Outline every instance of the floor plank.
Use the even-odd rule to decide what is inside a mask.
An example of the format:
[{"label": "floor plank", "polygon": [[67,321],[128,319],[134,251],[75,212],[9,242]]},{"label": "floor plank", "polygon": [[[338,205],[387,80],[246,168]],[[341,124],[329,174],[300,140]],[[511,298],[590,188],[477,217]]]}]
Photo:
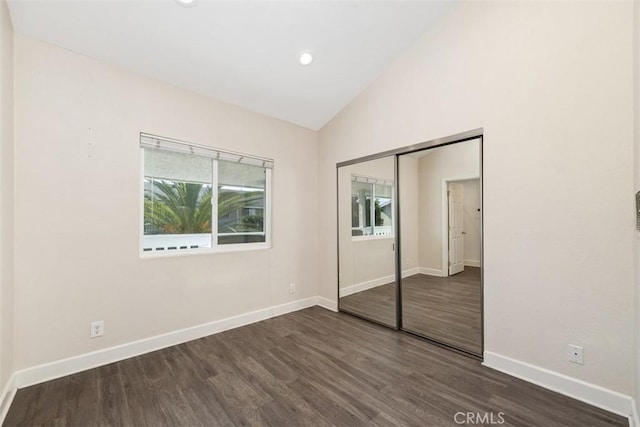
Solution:
[{"label": "floor plank", "polygon": [[[481,310],[481,284],[480,267],[465,267],[464,272],[448,277],[439,277],[422,274],[418,274],[402,279],[402,307],[403,329],[478,355],[482,355],[481,333],[482,329]],[[396,326],[395,282],[356,293],[340,299],[340,309],[358,314],[387,325]]]},{"label": "floor plank", "polygon": [[626,419],[484,367],[478,361],[451,352],[419,339],[346,315],[314,307],[127,360],[19,390],[9,411],[4,426],[365,426],[454,426],[456,412],[504,413],[505,425],[534,426],[627,426]]}]

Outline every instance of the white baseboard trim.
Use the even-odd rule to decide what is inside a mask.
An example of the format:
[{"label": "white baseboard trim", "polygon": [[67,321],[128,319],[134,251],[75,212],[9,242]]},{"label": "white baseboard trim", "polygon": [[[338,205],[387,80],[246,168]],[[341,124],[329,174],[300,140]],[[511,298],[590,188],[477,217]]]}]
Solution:
[{"label": "white baseboard trim", "polygon": [[[395,282],[395,274],[386,276],[359,283],[341,288],[340,291],[340,298],[344,297],[380,286],[390,283]],[[403,278],[411,276],[420,273],[420,268],[418,267],[405,270],[401,273]]]},{"label": "white baseboard trim", "polygon": [[338,312],[338,309],[337,302],[323,297],[316,297],[316,305],[320,306],[321,307],[334,312]]},{"label": "white baseboard trim", "polygon": [[607,389],[603,387],[570,377],[566,375],[494,353],[485,351],[483,365],[559,393],[622,416],[630,418],[632,413],[633,399],[629,396]]},{"label": "white baseboard trim", "polygon": [[340,297],[344,297],[360,292],[380,286],[390,283],[395,281],[395,275],[390,275],[367,281],[344,287],[340,289]]},{"label": "white baseboard trim", "polygon": [[404,278],[412,276],[420,273],[420,268],[418,267],[414,267],[416,268],[407,269],[402,272],[402,278]]},{"label": "white baseboard trim", "polygon": [[432,276],[443,277],[443,274],[441,269],[435,269],[423,267],[419,267],[419,273]]},{"label": "white baseboard trim", "polygon": [[318,303],[316,296],[239,315],[136,341],[40,365],[15,372],[15,387],[21,388],[51,380],[79,372],[119,361],[151,352],[221,332],[250,324],[295,311],[314,306]]},{"label": "white baseboard trim", "polygon": [[629,418],[629,423],[631,427],[640,427],[640,417],[638,405],[640,402],[636,402],[635,400],[632,400],[632,412]]},{"label": "white baseboard trim", "polygon": [[15,396],[17,389],[15,381],[16,376],[14,372],[11,376],[4,387],[0,396],[0,425],[3,424],[7,414]]},{"label": "white baseboard trim", "polygon": [[464,266],[475,267],[481,267],[481,264],[479,260],[463,260]]},{"label": "white baseboard trim", "polygon": [[[266,318],[274,317],[282,315],[314,306],[317,304],[317,297],[309,297],[304,299],[298,300],[292,302],[274,306],[271,309],[273,314]],[[243,325],[245,325],[255,322],[250,322]],[[232,329],[238,326],[236,326],[227,329]],[[259,320],[265,320],[264,318]]]}]

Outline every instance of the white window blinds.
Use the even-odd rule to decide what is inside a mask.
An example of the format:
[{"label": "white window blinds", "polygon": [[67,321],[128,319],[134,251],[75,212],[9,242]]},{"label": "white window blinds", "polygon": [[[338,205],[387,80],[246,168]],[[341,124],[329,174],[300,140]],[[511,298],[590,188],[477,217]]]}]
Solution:
[{"label": "white window blinds", "polygon": [[391,179],[380,178],[372,177],[361,175],[352,174],[351,178],[352,182],[353,182],[382,185],[390,186],[394,186],[394,181]]},{"label": "white window blinds", "polygon": [[221,150],[211,147],[193,144],[150,134],[140,133],[140,146],[151,150],[155,149],[210,158],[236,163],[258,166],[266,168],[273,168],[273,159],[264,158],[226,151]]}]

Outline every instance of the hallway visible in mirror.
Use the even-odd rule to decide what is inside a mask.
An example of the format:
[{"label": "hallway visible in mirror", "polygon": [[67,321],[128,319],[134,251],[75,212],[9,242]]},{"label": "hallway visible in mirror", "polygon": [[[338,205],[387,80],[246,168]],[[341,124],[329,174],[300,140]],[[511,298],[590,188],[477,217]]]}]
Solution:
[{"label": "hallway visible in mirror", "polygon": [[481,257],[482,249],[480,140],[476,139],[398,156],[400,202],[402,275],[401,287],[402,303],[402,329],[478,356],[482,355],[482,308]]}]

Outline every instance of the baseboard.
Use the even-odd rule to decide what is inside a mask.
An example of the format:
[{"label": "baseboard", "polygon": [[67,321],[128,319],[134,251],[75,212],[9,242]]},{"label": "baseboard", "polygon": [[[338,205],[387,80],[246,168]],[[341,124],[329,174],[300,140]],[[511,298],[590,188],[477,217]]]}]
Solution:
[{"label": "baseboard", "polygon": [[307,298],[271,307],[273,313],[272,316],[267,317],[269,318],[278,316],[311,307],[317,305],[317,297],[310,297]]},{"label": "baseboard", "polygon": [[0,425],[3,424],[7,414],[15,396],[17,389],[15,380],[16,376],[14,372],[11,376],[4,387],[0,396]]},{"label": "baseboard", "polygon": [[640,404],[640,402],[636,402],[635,400],[632,400],[632,412],[629,418],[629,422],[631,427],[640,427],[640,417],[638,405]]},{"label": "baseboard", "polygon": [[427,268],[423,267],[419,267],[419,273],[432,276],[443,277],[443,275],[442,270],[438,269]]},{"label": "baseboard", "polygon": [[339,297],[344,297],[360,292],[380,286],[390,283],[395,281],[395,274],[386,276],[359,283],[341,288]]},{"label": "baseboard", "polygon": [[243,326],[316,305],[317,297],[308,298],[251,312],[172,332],[101,350],[72,357],[17,371],[15,375],[15,387],[21,388],[40,383],[90,369],[144,354],[228,330]]},{"label": "baseboard", "polygon": [[404,278],[412,276],[420,273],[420,268],[418,267],[414,267],[416,268],[407,269],[402,272],[402,278]]},{"label": "baseboard", "polygon": [[331,311],[336,312],[338,311],[337,302],[331,300],[323,297],[316,297],[316,305]]},{"label": "baseboard", "polygon": [[633,401],[631,397],[626,395],[549,370],[501,355],[485,351],[483,365],[559,393],[622,416],[631,418]]},{"label": "baseboard", "polygon": [[[295,311],[317,305],[332,311],[337,311],[337,302],[323,297],[312,297],[263,309],[141,340],[17,371],[9,379],[0,396],[0,426],[4,421],[18,388],[25,387],[133,357],[165,348]],[[633,399],[629,396],[552,371],[491,352],[485,352],[483,365],[532,383],[628,418],[631,426],[640,427],[638,409]]]},{"label": "baseboard", "polygon": [[464,266],[475,267],[481,267],[481,264],[479,260],[463,260]]},{"label": "baseboard", "polygon": [[[395,274],[386,276],[359,283],[341,288],[339,297],[344,297],[380,286],[390,283],[395,281]],[[403,278],[411,276],[420,273],[420,268],[416,267],[409,269],[405,270],[401,273]]]}]

